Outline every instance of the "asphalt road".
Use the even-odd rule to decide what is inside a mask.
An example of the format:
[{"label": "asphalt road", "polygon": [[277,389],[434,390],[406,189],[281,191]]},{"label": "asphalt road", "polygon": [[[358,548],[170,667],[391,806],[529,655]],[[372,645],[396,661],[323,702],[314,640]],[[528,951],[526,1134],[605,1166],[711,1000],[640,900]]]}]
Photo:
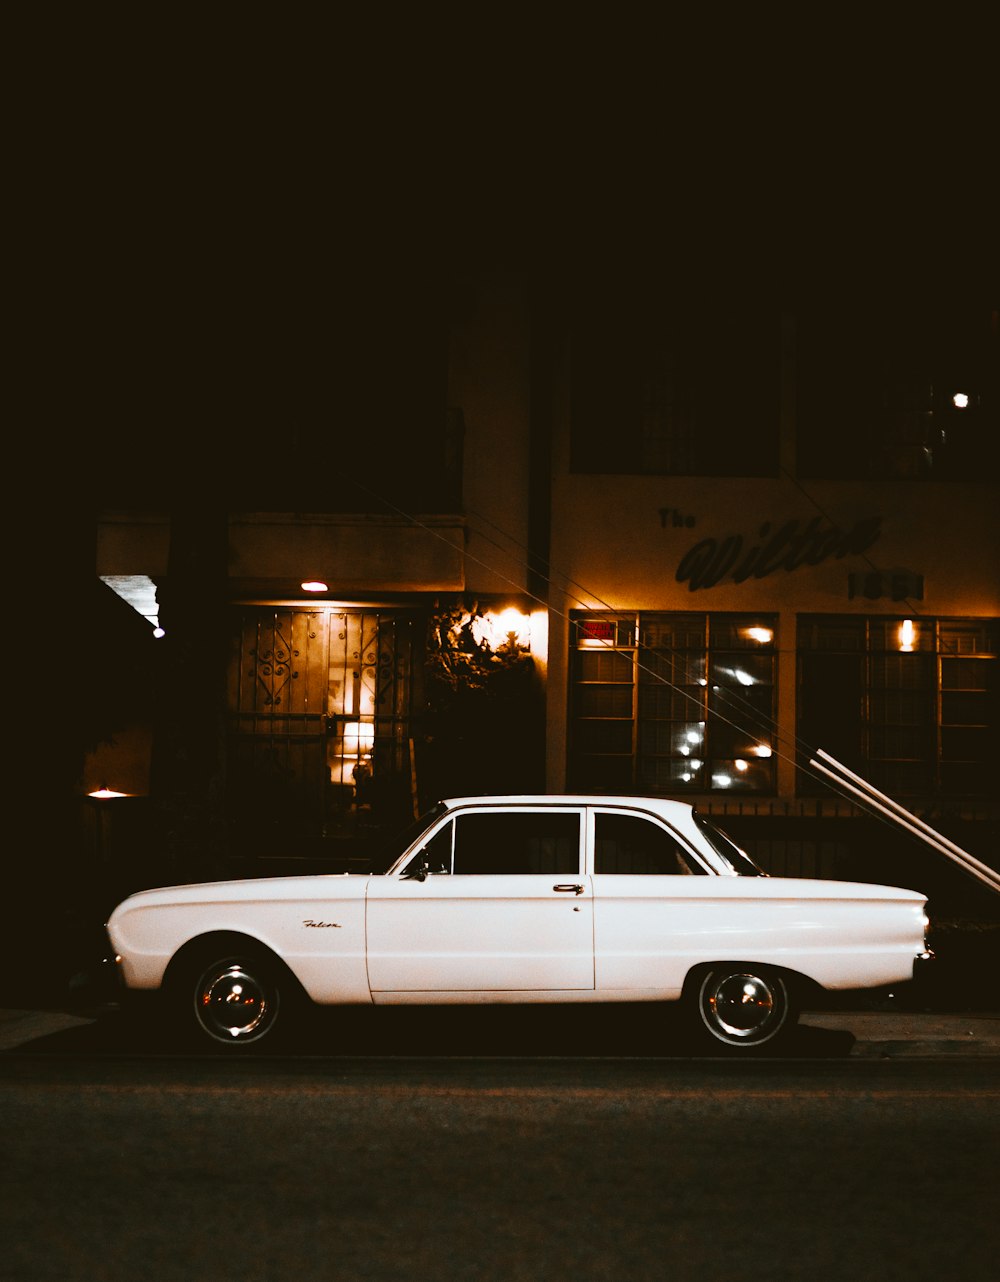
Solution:
[{"label": "asphalt road", "polygon": [[1,1164],[0,1276],[4,1281],[282,1282],[286,1279],[429,1279],[550,1282],[748,1279],[994,1279],[1000,1247],[1000,1068],[997,1060],[777,1059],[748,1063],[648,1056],[463,1057],[295,1055],[244,1060],[64,1047],[0,1055]]}]

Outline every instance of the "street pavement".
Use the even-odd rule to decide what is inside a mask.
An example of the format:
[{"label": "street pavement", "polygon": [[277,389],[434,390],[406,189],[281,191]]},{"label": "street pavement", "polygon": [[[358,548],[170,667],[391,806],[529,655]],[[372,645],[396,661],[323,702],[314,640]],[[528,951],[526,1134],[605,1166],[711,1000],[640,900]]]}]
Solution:
[{"label": "street pavement", "polygon": [[[850,1058],[882,1058],[962,1056],[1000,1056],[1000,1013],[978,1012],[918,1012],[898,1010],[816,1010],[803,1013],[799,1021],[801,1026],[848,1034],[854,1038],[849,1054]],[[100,1016],[95,1012],[0,1008],[0,1052],[15,1050],[43,1038],[94,1025]]]}]

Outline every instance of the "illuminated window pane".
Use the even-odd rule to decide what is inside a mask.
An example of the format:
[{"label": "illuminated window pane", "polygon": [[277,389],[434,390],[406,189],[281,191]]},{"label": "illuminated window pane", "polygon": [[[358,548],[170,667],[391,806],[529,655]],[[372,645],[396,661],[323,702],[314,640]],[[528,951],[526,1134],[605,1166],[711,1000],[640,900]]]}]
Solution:
[{"label": "illuminated window pane", "polygon": [[[569,763],[572,786],[613,792],[612,776],[622,779],[622,766],[610,767],[612,746],[630,753],[626,788],[666,794],[734,789],[745,792],[774,792],[775,783],[775,706],[776,620],[771,616],[686,614],[641,614],[631,635],[643,642],[617,652],[618,665],[599,670],[588,650],[578,645],[575,655],[572,734]],[[633,727],[631,702],[626,713],[625,695],[636,696],[637,717],[627,750],[624,727],[608,733],[594,730],[590,723],[596,715],[627,717],[629,732]],[[616,682],[625,661],[632,676],[630,686],[592,684],[599,675]],[[714,774],[705,764],[712,759],[729,764]]]}]

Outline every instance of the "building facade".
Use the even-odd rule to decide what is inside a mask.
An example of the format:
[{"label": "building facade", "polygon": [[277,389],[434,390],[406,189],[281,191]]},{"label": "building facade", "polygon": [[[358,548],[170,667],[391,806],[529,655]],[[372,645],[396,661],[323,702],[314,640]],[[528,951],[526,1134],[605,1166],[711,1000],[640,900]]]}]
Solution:
[{"label": "building facade", "polygon": [[[861,311],[821,299],[782,305],[704,296],[659,283],[496,274],[453,281],[445,306],[432,308],[438,340],[420,339],[419,378],[406,334],[381,373],[393,394],[358,439],[333,398],[329,415],[295,434],[294,465],[274,484],[230,468],[223,566],[211,589],[226,615],[224,792],[238,840],[323,850],[322,839],[357,836],[359,814],[376,827],[442,793],[522,788],[683,796],[722,819],[771,871],[853,876],[884,834],[811,766],[820,749],[983,854],[997,827],[998,649],[1000,645],[1000,496],[989,447],[997,432],[998,313],[980,305]],[[107,506],[99,518],[97,574],[118,593],[144,599],[151,629],[176,584],[177,503]],[[155,790],[155,769],[144,765],[141,727],[88,755],[80,790],[115,781],[126,794]]]}]

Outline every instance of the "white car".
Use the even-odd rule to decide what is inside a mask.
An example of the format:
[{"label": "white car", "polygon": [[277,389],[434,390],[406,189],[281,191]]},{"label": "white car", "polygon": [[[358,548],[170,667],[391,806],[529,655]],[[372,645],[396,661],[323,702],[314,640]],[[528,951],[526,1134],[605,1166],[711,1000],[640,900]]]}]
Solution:
[{"label": "white car", "polygon": [[405,835],[386,873],[299,876],[188,885],[137,892],[116,907],[106,927],[127,990],[162,990],[193,1032],[230,1048],[270,1044],[298,1004],[343,1005],[683,1002],[707,1044],[748,1052],[772,1042],[791,1028],[802,1000],[810,991],[872,988],[908,981],[927,958],[925,897],[911,890],[870,884],[767,877],[731,840],[687,803],[647,798],[576,796],[469,797],[440,803]]}]

